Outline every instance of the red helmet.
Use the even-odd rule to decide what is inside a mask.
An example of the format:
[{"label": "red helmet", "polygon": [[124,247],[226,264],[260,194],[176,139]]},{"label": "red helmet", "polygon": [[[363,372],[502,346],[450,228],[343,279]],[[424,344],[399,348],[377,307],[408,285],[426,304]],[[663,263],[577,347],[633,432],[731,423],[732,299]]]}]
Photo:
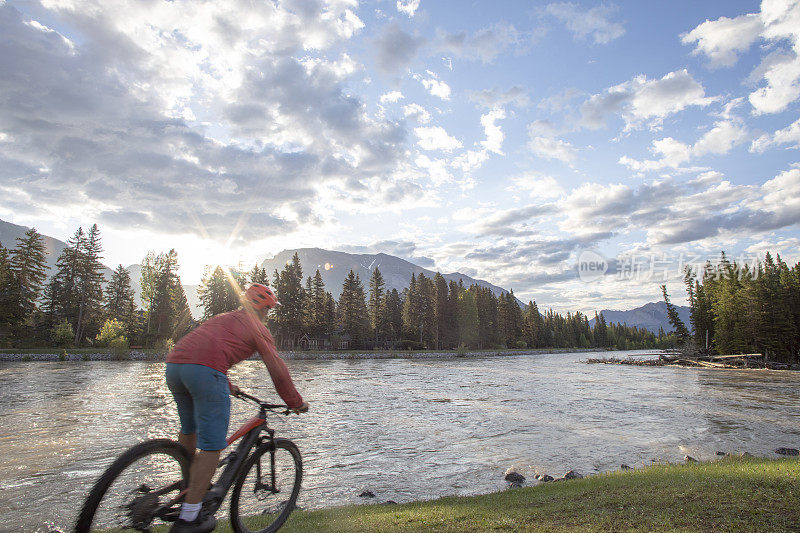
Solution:
[{"label": "red helmet", "polygon": [[266,308],[270,309],[276,306],[281,305],[272,289],[262,284],[255,283],[248,288],[244,294],[244,300],[256,310],[261,310]]}]

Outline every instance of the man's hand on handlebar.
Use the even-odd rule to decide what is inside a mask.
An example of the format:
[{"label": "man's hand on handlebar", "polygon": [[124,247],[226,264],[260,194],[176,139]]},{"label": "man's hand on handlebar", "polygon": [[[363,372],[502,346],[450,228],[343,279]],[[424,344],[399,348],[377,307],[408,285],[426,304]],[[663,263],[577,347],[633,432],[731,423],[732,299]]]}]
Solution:
[{"label": "man's hand on handlebar", "polygon": [[309,408],[309,403],[304,401],[301,406],[294,408],[290,410],[296,414],[299,414],[307,412]]}]

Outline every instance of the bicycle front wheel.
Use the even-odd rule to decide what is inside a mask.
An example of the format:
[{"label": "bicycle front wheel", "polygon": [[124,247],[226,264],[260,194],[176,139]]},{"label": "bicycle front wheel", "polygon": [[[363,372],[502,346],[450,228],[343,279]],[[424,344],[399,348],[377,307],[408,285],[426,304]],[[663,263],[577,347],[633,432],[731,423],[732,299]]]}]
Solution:
[{"label": "bicycle front wheel", "polygon": [[87,533],[98,530],[127,531],[150,531],[154,527],[177,519],[182,492],[188,486],[190,458],[186,449],[177,442],[166,439],[154,439],[134,446],[125,452],[109,466],[92,488],[81,510],[75,529],[75,533]]},{"label": "bicycle front wheel", "polygon": [[276,439],[258,447],[243,465],[232,492],[230,505],[231,515],[231,524],[235,533],[273,533],[281,527],[295,507],[302,480],[302,461],[300,453],[296,445],[287,439]]}]

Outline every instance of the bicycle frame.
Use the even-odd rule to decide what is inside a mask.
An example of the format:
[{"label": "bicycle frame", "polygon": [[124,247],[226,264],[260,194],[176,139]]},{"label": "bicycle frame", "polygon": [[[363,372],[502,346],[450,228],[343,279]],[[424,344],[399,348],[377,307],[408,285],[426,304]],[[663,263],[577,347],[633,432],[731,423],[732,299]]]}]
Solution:
[{"label": "bicycle frame", "polygon": [[[261,404],[259,414],[246,422],[233,434],[227,440],[228,447],[241,437],[242,439],[234,450],[221,460],[219,466],[226,466],[217,480],[206,494],[203,500],[203,507],[211,513],[215,513],[219,508],[237,476],[242,465],[249,455],[250,451],[259,444],[270,442],[274,439],[274,431],[266,425],[266,408]],[[261,432],[266,432],[267,436],[261,436]]]}]

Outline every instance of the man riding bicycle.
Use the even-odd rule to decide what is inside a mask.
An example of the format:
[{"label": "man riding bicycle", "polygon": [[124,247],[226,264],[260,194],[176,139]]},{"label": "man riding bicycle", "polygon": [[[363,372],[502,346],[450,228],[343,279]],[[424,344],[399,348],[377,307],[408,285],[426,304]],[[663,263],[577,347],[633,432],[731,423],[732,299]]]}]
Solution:
[{"label": "man riding bicycle", "polygon": [[201,514],[202,501],[218,464],[221,450],[225,448],[230,412],[230,394],[238,394],[239,388],[228,381],[226,374],[230,367],[258,352],[267,367],[276,390],[285,403],[297,413],[306,412],[309,407],[295,388],[285,363],[278,355],[272,335],[263,323],[269,310],[280,305],[273,291],[265,285],[253,284],[242,296],[243,306],[239,310],[215,316],[179,340],[167,357],[166,380],[177,405],[181,426],[177,440],[193,455],[188,488],[179,518],[169,531],[175,533],[208,533],[216,527],[216,517]]}]

